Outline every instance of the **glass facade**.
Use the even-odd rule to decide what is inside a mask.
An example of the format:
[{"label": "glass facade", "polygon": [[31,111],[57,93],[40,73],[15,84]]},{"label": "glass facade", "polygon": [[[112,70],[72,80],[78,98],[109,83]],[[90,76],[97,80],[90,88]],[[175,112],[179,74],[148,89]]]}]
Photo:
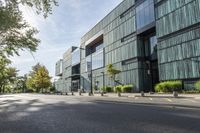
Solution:
[{"label": "glass facade", "polygon": [[136,7],[136,12],[137,28],[138,30],[151,23],[155,21],[154,5],[154,0],[145,0],[143,3]]},{"label": "glass facade", "polygon": [[150,52],[151,60],[156,60],[157,58],[157,40],[156,36],[152,36],[152,38],[151,36],[149,42],[150,40]]},{"label": "glass facade", "polygon": [[[184,81],[184,88],[193,88],[193,83],[200,78],[200,4],[200,0],[124,0],[123,2],[87,33],[81,38],[81,48],[85,49],[81,51],[81,62],[80,59],[80,52],[69,50],[63,58],[63,70],[62,79],[69,79],[62,82],[67,84],[62,87],[67,89],[71,87],[71,84],[74,79],[67,78],[73,74],[78,72],[71,68],[78,66],[80,62],[80,88],[86,90],[92,88],[98,80],[98,87],[107,86],[112,86],[116,84],[113,81],[106,73],[106,66],[111,63],[115,69],[121,70],[121,74],[117,75],[117,80],[123,84],[135,84],[135,91],[139,92],[142,89],[149,91],[151,86],[152,86],[160,81],[175,80],[180,80]],[[154,5],[154,1],[155,1],[155,8]]]},{"label": "glass facade", "polygon": [[100,45],[96,46],[95,50],[96,48],[96,51],[103,49],[104,45],[103,47],[103,44],[98,44]]},{"label": "glass facade", "polygon": [[102,49],[100,50],[99,50],[96,52],[92,54],[92,68],[93,70],[96,69],[100,68],[104,66],[104,62],[103,49]]},{"label": "glass facade", "polygon": [[76,64],[80,63],[80,49],[75,50],[72,54],[72,65],[76,65]]},{"label": "glass facade", "polygon": [[86,68],[86,71],[84,72],[90,72],[91,70],[92,65],[91,62],[91,55],[90,55],[86,57],[86,66],[85,64]]}]

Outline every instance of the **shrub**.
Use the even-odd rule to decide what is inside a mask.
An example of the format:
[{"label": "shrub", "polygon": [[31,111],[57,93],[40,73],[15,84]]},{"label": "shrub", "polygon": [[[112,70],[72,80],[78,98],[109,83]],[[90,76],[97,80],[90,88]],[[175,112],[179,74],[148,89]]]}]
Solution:
[{"label": "shrub", "polygon": [[132,90],[134,86],[132,85],[125,85],[123,86],[122,87],[122,92],[124,93],[128,93],[132,92]]},{"label": "shrub", "polygon": [[200,91],[200,80],[196,82],[195,85],[196,90]]},{"label": "shrub", "polygon": [[102,91],[107,92],[113,92],[113,88],[109,86],[105,86],[101,88]]},{"label": "shrub", "polygon": [[117,93],[121,93],[122,91],[122,87],[124,86],[120,85],[115,87],[115,92]]},{"label": "shrub", "polygon": [[168,92],[179,91],[179,93],[182,89],[182,82],[180,81],[164,81],[166,82],[162,82],[156,85],[155,87],[155,91],[158,92]]}]

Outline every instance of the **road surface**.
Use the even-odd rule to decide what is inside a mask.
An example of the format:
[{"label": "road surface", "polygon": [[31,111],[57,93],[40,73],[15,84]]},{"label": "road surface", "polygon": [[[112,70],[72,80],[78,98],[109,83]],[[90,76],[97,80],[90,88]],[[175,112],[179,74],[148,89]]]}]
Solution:
[{"label": "road surface", "polygon": [[32,94],[16,94],[12,95],[0,95],[0,133],[200,133],[200,99],[181,98],[177,99],[171,98],[153,98],[149,97],[121,98],[96,97],[76,96],[43,95]]}]

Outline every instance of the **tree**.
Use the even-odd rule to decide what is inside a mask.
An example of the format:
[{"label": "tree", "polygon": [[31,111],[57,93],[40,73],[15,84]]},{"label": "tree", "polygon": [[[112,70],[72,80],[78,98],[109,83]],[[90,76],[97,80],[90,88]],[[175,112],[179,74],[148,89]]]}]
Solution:
[{"label": "tree", "polygon": [[16,54],[18,55],[19,50],[24,50],[26,49],[32,52],[35,52],[40,41],[35,36],[38,32],[35,28],[31,27],[23,18],[22,13],[20,10],[19,6],[23,5],[35,8],[37,13],[42,13],[46,17],[50,14],[52,13],[52,6],[57,4],[58,3],[54,0],[0,0],[0,57],[7,58],[7,56],[13,56],[11,55]]},{"label": "tree", "polygon": [[50,15],[52,12],[52,6],[57,4],[58,3],[54,0],[0,0],[0,51],[1,55],[0,56],[4,55],[9,56],[14,54],[18,55],[18,51],[26,49],[32,52],[35,52],[40,41],[39,40],[35,38],[35,36],[38,32],[35,28],[31,27],[23,18],[22,13],[20,10],[19,6],[22,5],[31,7],[35,8],[37,13],[43,13],[44,17],[47,17],[49,13]]},{"label": "tree", "polygon": [[27,88],[26,85],[27,77],[25,74],[24,76],[20,76],[16,78],[16,80],[14,84],[15,86],[14,90],[18,92],[24,92],[22,93],[26,92]]},{"label": "tree", "polygon": [[0,93],[5,92],[5,87],[13,85],[16,80],[17,72],[16,68],[11,67],[7,67],[1,71],[0,72]]},{"label": "tree", "polygon": [[36,88],[34,82],[33,77],[28,77],[26,81],[27,92],[36,92],[34,91],[39,92],[39,90],[36,90]]},{"label": "tree", "polygon": [[[116,69],[114,69],[112,64],[109,64],[107,67],[107,72],[114,81],[115,84],[117,84],[115,83],[122,84],[120,82],[116,80],[116,75],[120,73],[121,73],[121,71]],[[115,85],[115,86],[116,86],[117,85]]]},{"label": "tree", "polygon": [[36,65],[32,67],[32,71],[30,73],[26,83],[27,87],[32,90],[38,92],[42,91],[43,93],[43,89],[47,90],[48,88],[49,90],[52,85],[51,82],[51,76],[50,78],[49,73],[45,66],[43,66],[38,63]]},{"label": "tree", "polygon": [[56,0],[0,0],[0,92],[4,91],[4,89],[9,83],[13,82],[13,79],[17,73],[16,69],[8,66],[11,62],[8,58],[9,56],[13,56],[15,54],[19,55],[19,50],[27,50],[31,52],[35,52],[40,41],[39,39],[35,38],[35,36],[38,32],[38,30],[30,26],[23,18],[22,13],[20,10],[19,6],[24,5],[22,6],[26,6],[33,7],[38,14],[42,13],[43,14],[45,18],[50,14],[52,13],[52,7],[57,4]]},{"label": "tree", "polygon": [[36,73],[34,77],[34,81],[36,88],[38,88],[41,92],[42,90],[42,93],[44,88],[47,92],[47,89],[49,89],[51,85],[51,76],[50,78],[49,73],[45,66],[43,66],[39,68],[37,72],[36,70]]}]

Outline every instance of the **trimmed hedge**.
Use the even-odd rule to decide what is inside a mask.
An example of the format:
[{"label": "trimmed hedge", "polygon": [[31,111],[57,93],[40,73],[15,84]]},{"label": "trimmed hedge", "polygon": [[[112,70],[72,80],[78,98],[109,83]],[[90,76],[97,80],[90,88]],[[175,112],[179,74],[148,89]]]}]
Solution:
[{"label": "trimmed hedge", "polygon": [[118,92],[122,93],[120,92],[125,93],[131,93],[134,87],[133,85],[126,85],[122,86],[124,85],[120,85],[115,87],[115,90],[116,94]]},{"label": "trimmed hedge", "polygon": [[123,86],[122,87],[122,92],[125,93],[131,93],[134,87],[133,85],[125,85]]},{"label": "trimmed hedge", "polygon": [[113,92],[113,88],[109,86],[104,86],[106,87],[101,88],[102,91],[107,92]]},{"label": "trimmed hedge", "polygon": [[117,93],[121,93],[122,91],[122,85],[117,86],[115,88],[115,92]]},{"label": "trimmed hedge", "polygon": [[134,85],[118,85],[120,86],[116,86],[114,89],[114,87],[106,86],[101,88],[102,91],[107,92],[114,92],[119,93],[117,92],[122,93],[131,93],[133,91],[134,87]]},{"label": "trimmed hedge", "polygon": [[200,80],[196,82],[195,85],[196,90],[200,92]]},{"label": "trimmed hedge", "polygon": [[167,81],[159,83],[155,86],[155,91],[158,92],[166,92],[164,93],[168,92],[171,92],[176,91],[181,92],[182,90],[182,82],[180,81]]}]

